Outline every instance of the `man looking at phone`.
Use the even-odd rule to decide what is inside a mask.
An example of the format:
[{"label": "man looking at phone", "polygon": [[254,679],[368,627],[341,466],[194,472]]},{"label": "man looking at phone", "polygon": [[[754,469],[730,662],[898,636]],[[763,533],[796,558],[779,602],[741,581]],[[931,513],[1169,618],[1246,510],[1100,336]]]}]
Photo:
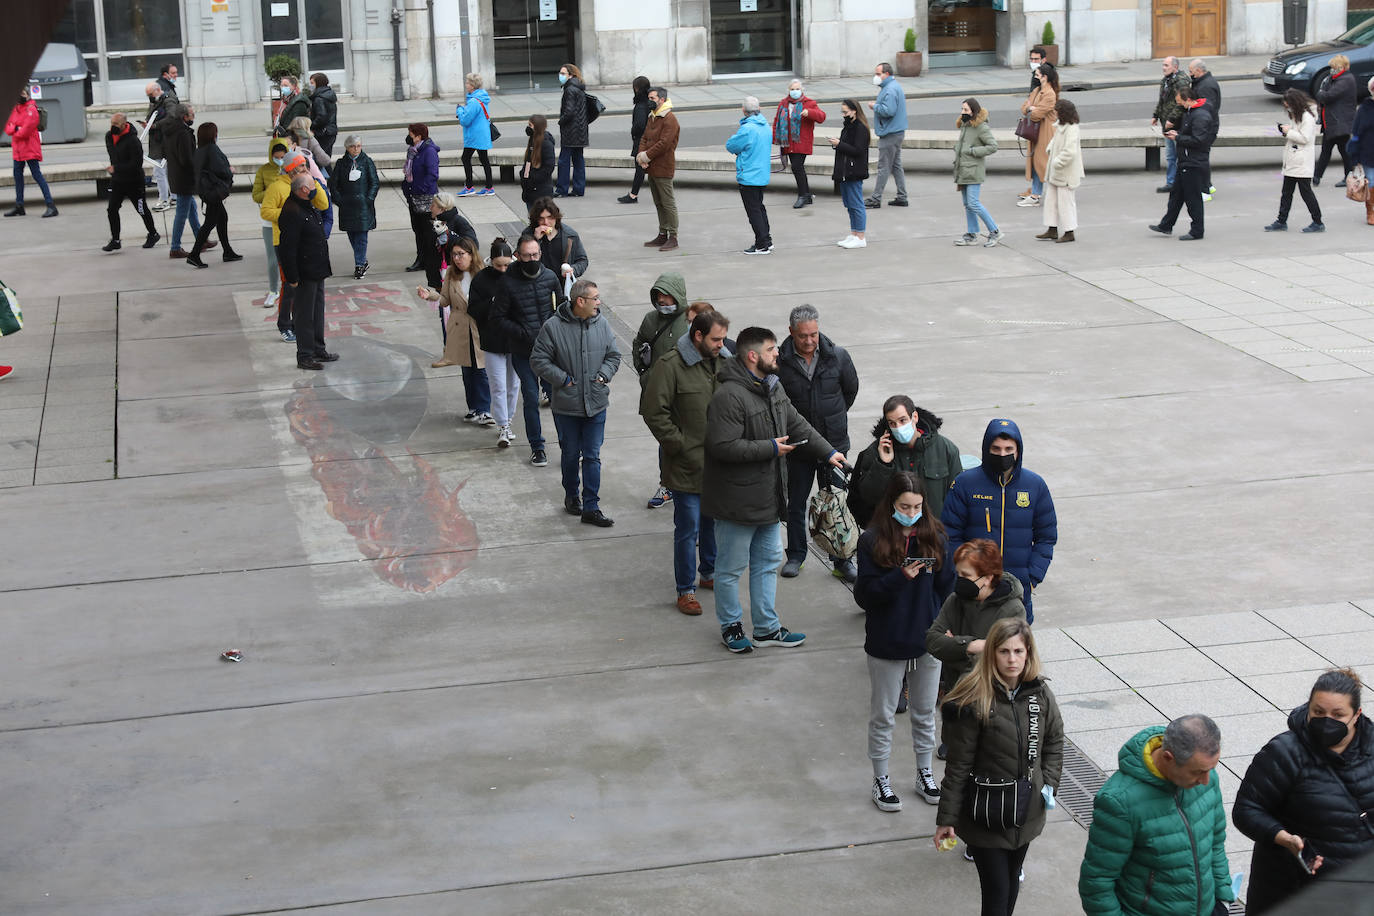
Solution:
[{"label": "man looking at phone", "polygon": [[945,501],[942,517],[948,536],[950,556],[965,542],[981,538],[994,542],[1002,554],[1004,569],[1017,577],[1023,586],[1027,623],[1033,623],[1032,589],[1045,579],[1057,539],[1057,518],[1049,489],[1042,477],[1022,467],[1024,447],[1018,426],[1009,419],[993,419],[985,431],[981,466],[960,473]]},{"label": "man looking at phone", "polygon": [[[568,301],[560,305],[552,318],[543,323],[534,342],[529,361],[534,373],[552,386],[551,407],[561,453],[562,484],[565,491],[565,513],[580,517],[582,523],[607,528],[615,524],[599,509],[600,449],[603,442],[610,381],[619,367],[621,357],[609,324],[600,313],[601,299],[597,286],[585,278],[573,282]],[[579,467],[581,491],[579,500]]]},{"label": "man looking at phone", "polygon": [[[708,405],[701,512],[715,519],[717,554],[715,585],[716,608],[724,645],[733,653],[748,653],[755,647],[795,647],[806,638],[781,626],[775,607],[777,569],[783,559],[779,525],[787,516],[787,467],[783,457],[796,450],[809,460],[842,467],[845,459],[801,416],[787,398],[777,377],[779,348],[772,330],[751,326],[739,333],[736,356],[726,361],[719,374],[720,386]],[[744,635],[738,581],[748,568],[753,640]]]},{"label": "man looking at phone", "polygon": [[1124,912],[1146,911],[1167,916],[1203,916],[1227,913],[1226,904],[1235,899],[1225,848],[1226,814],[1215,771],[1222,746],[1218,725],[1205,715],[1192,714],[1140,731],[1119,750],[1119,768],[1095,796],[1093,820],[1079,878],[1080,901],[1087,916],[1119,916]]},{"label": "man looking at phone", "polygon": [[[789,318],[789,336],[779,348],[779,378],[789,399],[800,415],[841,452],[847,454],[850,444],[847,428],[847,413],[857,397],[860,382],[848,352],[819,331],[819,313],[813,305],[803,304],[792,309]],[[818,486],[826,486],[833,473],[830,468],[794,453],[787,456],[788,495],[786,562],[780,572],[783,577],[792,578],[799,574],[807,554],[807,502],[814,479]],[[857,560],[831,556],[834,575],[852,583],[857,575]]]}]

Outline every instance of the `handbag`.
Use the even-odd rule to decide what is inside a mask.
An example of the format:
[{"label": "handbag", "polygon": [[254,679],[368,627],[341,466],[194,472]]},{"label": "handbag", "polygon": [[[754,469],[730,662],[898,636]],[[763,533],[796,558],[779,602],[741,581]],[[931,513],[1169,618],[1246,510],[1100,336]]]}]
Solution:
[{"label": "handbag", "polygon": [[1040,129],[1040,122],[1032,120],[1027,116],[1023,115],[1018,121],[1015,130],[1015,135],[1026,140],[1030,144],[1035,144],[1038,140]]},{"label": "handbag", "polygon": [[0,280],[0,336],[7,336],[15,334],[23,328],[23,316],[19,304],[17,293]]},{"label": "handbag", "polygon": [[1367,202],[1369,197],[1369,182],[1362,164],[1357,164],[1347,178],[1346,183],[1346,195],[1349,200],[1360,202]]},{"label": "handbag", "polygon": [[489,123],[490,138],[493,142],[500,139],[501,135],[499,128],[492,119],[484,103],[479,101],[483,111]]},{"label": "handbag", "polygon": [[[1027,752],[1021,773],[1016,779],[1004,778],[971,776],[972,791],[968,793],[971,819],[979,826],[994,831],[1003,831],[1024,826],[1029,815],[1033,786],[1030,775],[1038,755],[1038,743],[1027,741]],[[1041,704],[1037,695],[1033,693],[1028,696],[1031,734],[1039,734],[1039,712]]]}]

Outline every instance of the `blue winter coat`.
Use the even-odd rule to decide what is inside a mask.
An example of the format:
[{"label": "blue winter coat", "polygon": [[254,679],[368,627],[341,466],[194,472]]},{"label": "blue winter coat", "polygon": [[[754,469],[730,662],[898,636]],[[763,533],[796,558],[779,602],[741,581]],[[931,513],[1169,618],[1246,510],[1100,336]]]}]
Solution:
[{"label": "blue winter coat", "polygon": [[[455,115],[463,129],[464,149],[490,150],[492,146],[489,115],[490,97],[485,89],[479,88],[468,93],[465,104],[457,107]],[[483,110],[483,105],[487,105],[487,111]]]},{"label": "blue winter coat", "polygon": [[746,186],[768,186],[771,169],[772,140],[770,127],[759,112],[741,118],[737,132],[726,143],[726,150],[736,156],[737,183]]},{"label": "blue winter coat", "polygon": [[874,108],[874,132],[879,137],[904,131],[908,126],[905,97],[900,85],[893,76],[889,76],[881,83]]},{"label": "blue winter coat", "polygon": [[[960,473],[944,502],[942,520],[948,532],[950,556],[962,543],[981,538],[998,544],[1003,556],[1004,569],[1017,576],[1023,586],[1028,623],[1033,621],[1031,588],[1045,579],[1057,539],[1057,520],[1049,489],[1040,476],[1023,468],[1024,448],[1019,428],[1009,419],[994,419],[988,424],[983,441],[983,465]],[[1017,444],[1016,462],[1008,483],[1002,486],[988,469],[991,443],[1000,435],[1009,435]]]}]

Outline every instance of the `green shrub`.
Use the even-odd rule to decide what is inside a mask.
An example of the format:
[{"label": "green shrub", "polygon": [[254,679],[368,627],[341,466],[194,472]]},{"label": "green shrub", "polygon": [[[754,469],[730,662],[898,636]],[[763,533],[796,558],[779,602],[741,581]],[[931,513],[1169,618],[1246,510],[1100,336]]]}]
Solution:
[{"label": "green shrub", "polygon": [[270,56],[265,60],[264,67],[267,76],[274,81],[278,81],[284,77],[301,75],[301,65],[298,59],[286,53],[280,53]]},{"label": "green shrub", "polygon": [[1051,45],[1055,44],[1055,35],[1052,24],[1047,21],[1043,28],[1041,41],[1042,45]]},{"label": "green shrub", "polygon": [[904,51],[909,53],[916,51],[916,34],[913,28],[909,28],[906,33],[904,43]]}]

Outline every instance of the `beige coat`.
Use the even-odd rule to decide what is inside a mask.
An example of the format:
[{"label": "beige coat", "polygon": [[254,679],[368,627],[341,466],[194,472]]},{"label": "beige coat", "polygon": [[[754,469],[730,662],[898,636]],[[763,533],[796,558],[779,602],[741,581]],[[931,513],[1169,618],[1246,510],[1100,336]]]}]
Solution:
[{"label": "beige coat", "polygon": [[1047,173],[1044,180],[1050,185],[1075,189],[1079,186],[1084,174],[1078,124],[1057,125],[1047,151]]},{"label": "beige coat", "polygon": [[1025,170],[1025,178],[1030,182],[1032,175],[1032,163],[1036,172],[1043,180],[1046,175],[1048,166],[1048,146],[1054,136],[1057,117],[1054,110],[1058,94],[1047,84],[1043,84],[1031,92],[1021,108],[1021,113],[1040,124],[1038,139],[1027,152]]},{"label": "beige coat", "polygon": [[1317,133],[1317,126],[1314,113],[1310,109],[1305,111],[1299,123],[1289,125],[1285,135],[1286,141],[1284,148],[1282,174],[1286,177],[1309,178],[1314,176],[1315,152],[1315,141]]},{"label": "beige coat", "polygon": [[477,326],[468,312],[468,302],[462,291],[461,275],[450,268],[446,273],[440,296],[439,306],[446,306],[450,309],[443,359],[451,364],[466,367],[474,367],[473,356],[475,352],[475,368],[484,368],[484,356]]}]

